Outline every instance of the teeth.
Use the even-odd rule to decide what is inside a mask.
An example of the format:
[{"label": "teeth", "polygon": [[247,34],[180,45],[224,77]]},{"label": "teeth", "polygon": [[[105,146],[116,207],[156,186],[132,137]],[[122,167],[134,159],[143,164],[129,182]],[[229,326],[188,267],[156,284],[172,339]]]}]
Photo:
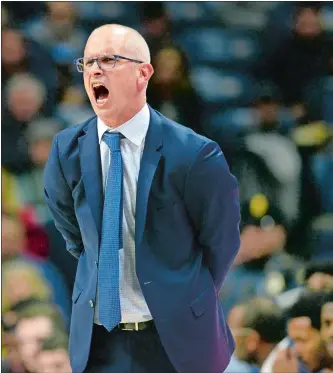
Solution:
[{"label": "teeth", "polygon": [[106,99],[97,99],[96,101],[98,105],[102,105],[108,101],[107,97]]},{"label": "teeth", "polygon": [[93,88],[101,86],[105,86],[101,83],[94,83],[92,84]]}]

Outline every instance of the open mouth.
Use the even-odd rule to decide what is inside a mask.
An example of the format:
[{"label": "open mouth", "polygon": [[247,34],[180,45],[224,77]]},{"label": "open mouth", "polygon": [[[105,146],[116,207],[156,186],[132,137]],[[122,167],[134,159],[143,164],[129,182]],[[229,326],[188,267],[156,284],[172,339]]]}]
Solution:
[{"label": "open mouth", "polygon": [[107,88],[101,83],[94,83],[93,86],[94,95],[98,106],[104,105],[107,101],[109,96],[109,92]]}]

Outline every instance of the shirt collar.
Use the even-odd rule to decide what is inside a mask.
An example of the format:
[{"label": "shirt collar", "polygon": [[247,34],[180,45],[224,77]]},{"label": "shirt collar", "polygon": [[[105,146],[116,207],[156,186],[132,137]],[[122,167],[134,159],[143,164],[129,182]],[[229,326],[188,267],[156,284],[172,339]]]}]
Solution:
[{"label": "shirt collar", "polygon": [[122,134],[126,138],[136,145],[140,146],[146,135],[149,125],[150,118],[150,114],[149,109],[146,103],[143,108],[129,120],[118,127],[114,128],[109,127],[98,117],[97,121],[99,145],[101,143],[103,134],[107,131],[112,132],[118,132]]}]

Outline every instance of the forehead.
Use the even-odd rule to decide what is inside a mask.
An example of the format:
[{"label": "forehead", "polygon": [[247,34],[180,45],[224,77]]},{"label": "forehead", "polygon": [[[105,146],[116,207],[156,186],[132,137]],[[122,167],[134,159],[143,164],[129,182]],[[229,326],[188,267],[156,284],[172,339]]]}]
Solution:
[{"label": "forehead", "polygon": [[84,52],[84,57],[92,57],[101,55],[106,54],[120,54],[122,51],[125,39],[125,33],[117,30],[102,29],[92,33],[87,42]]},{"label": "forehead", "polygon": [[244,308],[241,306],[235,306],[230,312],[228,318],[228,323],[231,328],[238,328],[243,327],[244,313]]},{"label": "forehead", "polygon": [[37,336],[41,334],[43,335],[45,331],[48,332],[50,328],[51,330],[52,324],[51,320],[48,317],[44,316],[37,316],[37,317],[26,319],[22,319],[19,323],[17,329],[17,334],[22,336],[23,335],[28,335],[26,334]]},{"label": "forehead", "polygon": [[326,320],[333,320],[333,302],[331,302],[326,304],[325,304],[322,309],[322,318]]},{"label": "forehead", "polygon": [[311,321],[308,317],[296,317],[298,318],[291,319],[289,323],[288,324],[288,334],[289,334],[291,338],[298,338],[298,337],[306,339],[310,337],[314,329],[312,328]]}]

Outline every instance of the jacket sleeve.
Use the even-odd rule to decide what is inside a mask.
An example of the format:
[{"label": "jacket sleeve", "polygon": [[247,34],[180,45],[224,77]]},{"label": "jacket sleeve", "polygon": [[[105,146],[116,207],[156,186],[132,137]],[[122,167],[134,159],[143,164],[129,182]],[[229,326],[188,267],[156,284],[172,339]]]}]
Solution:
[{"label": "jacket sleeve", "polygon": [[53,141],[49,157],[44,172],[44,198],[52,214],[56,227],[62,235],[65,240],[67,249],[74,257],[79,258],[81,252],[83,247],[81,234],[74,210],[74,205],[71,190],[63,174],[60,162],[58,148],[58,136],[56,135]]},{"label": "jacket sleeve", "polygon": [[194,161],[188,171],[185,184],[184,198],[186,207],[194,226],[198,241],[203,250],[203,261],[208,267],[212,276],[217,292],[219,292],[224,279],[234,260],[239,250],[240,244],[240,234],[239,230],[240,216],[240,210],[238,192],[238,186],[236,178],[231,174],[223,153],[217,144],[213,142],[206,142],[199,150]]}]

